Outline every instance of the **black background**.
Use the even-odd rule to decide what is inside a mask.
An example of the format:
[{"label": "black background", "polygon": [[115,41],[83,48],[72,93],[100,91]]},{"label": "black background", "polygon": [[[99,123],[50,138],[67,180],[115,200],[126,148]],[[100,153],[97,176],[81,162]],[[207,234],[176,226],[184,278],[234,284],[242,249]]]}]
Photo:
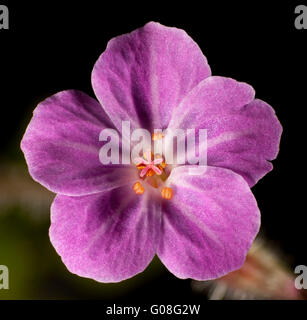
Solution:
[{"label": "black background", "polygon": [[[272,105],[284,129],[278,158],[273,162],[274,170],[258,183],[253,189],[262,214],[262,233],[290,259],[292,267],[301,264],[307,265],[306,244],[307,218],[306,205],[306,169],[305,144],[307,89],[307,54],[306,50],[307,30],[296,30],[294,26],[294,9],[297,4],[304,4],[303,0],[297,2],[293,1],[249,2],[226,1],[202,2],[188,1],[184,3],[165,1],[161,3],[149,1],[124,3],[117,1],[83,1],[82,3],[49,1],[0,2],[8,5],[10,12],[10,30],[0,30],[0,84],[1,140],[0,159],[23,158],[16,141],[20,140],[36,104],[50,95],[65,89],[79,89],[94,97],[91,85],[90,76],[93,65],[112,37],[132,31],[150,21],[157,21],[163,24],[184,29],[198,44],[208,59],[213,74],[230,77],[249,83],[255,88],[257,97]],[[189,282],[180,280],[166,272],[160,281],[144,285],[126,299],[140,302],[191,301],[195,302],[201,298],[192,295]]]}]

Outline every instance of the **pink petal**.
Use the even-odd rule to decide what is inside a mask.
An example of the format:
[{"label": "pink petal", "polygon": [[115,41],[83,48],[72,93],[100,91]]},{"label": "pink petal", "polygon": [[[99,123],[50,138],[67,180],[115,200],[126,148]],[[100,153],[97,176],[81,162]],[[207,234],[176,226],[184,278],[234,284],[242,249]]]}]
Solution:
[{"label": "pink petal", "polygon": [[146,197],[139,197],[134,194],[131,186],[88,196],[72,197],[58,195],[53,202],[51,210],[50,240],[69,271],[83,277],[91,278],[101,282],[117,282],[131,277],[144,270],[155,255],[159,233],[161,216],[153,202],[146,202]]},{"label": "pink petal", "polygon": [[208,165],[213,166],[227,168],[242,175],[251,187],[261,178],[272,169],[272,164],[268,161],[275,159],[278,153],[282,128],[272,108],[267,104],[260,100],[254,100],[254,92],[253,88],[245,83],[241,83],[229,78],[217,77],[209,77],[203,81],[187,95],[178,108],[174,110],[169,127],[187,129],[187,128],[200,129],[207,129],[208,143],[207,161]]},{"label": "pink petal", "polygon": [[56,94],[48,98],[39,104],[34,111],[33,118],[28,126],[21,143],[21,148],[25,156],[31,177],[53,192],[69,195],[81,195],[93,193],[116,187],[132,179],[135,170],[121,165],[102,165],[99,159],[99,151],[103,144],[99,139],[99,135],[102,129],[109,128],[113,126],[98,102],[80,91],[68,90]]},{"label": "pink petal", "polygon": [[177,106],[184,96],[202,80],[209,76],[211,72],[205,57],[196,43],[181,29],[167,27],[157,23],[151,22],[142,27],[128,34],[116,37],[109,42],[106,49],[95,64],[92,74],[92,84],[96,95],[104,108],[118,129],[122,128],[120,122],[130,120],[132,128],[142,127],[150,130],[154,128],[166,128],[173,109]]},{"label": "pink petal", "polygon": [[259,229],[260,221],[260,213],[255,199],[246,181],[239,175],[227,169],[212,167],[208,167],[205,173],[201,175],[189,175],[189,166],[182,166],[174,169],[169,178],[170,185],[173,189],[173,196],[172,200],[164,202],[162,208],[162,223],[161,240],[157,252],[160,259],[171,272],[180,278],[192,278],[198,280],[206,280],[220,277],[227,273],[240,268],[244,261],[247,253]]}]

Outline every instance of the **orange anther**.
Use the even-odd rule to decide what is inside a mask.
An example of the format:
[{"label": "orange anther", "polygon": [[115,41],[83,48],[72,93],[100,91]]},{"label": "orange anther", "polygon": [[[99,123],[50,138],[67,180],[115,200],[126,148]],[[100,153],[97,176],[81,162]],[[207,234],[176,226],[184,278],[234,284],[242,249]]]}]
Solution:
[{"label": "orange anther", "polygon": [[158,133],[153,133],[152,136],[152,140],[159,140],[163,138],[164,138],[164,134],[161,132],[156,132]]},{"label": "orange anther", "polygon": [[167,187],[163,187],[161,191],[162,198],[169,200],[172,198],[173,192],[171,188]]},{"label": "orange anther", "polygon": [[155,172],[151,169],[149,169],[146,174],[146,176],[152,177],[151,176],[155,175]]},{"label": "orange anther", "polygon": [[141,165],[137,165],[137,168],[140,170],[144,169],[146,166],[147,165],[139,164]]},{"label": "orange anther", "polygon": [[161,169],[159,170],[163,170],[166,166],[166,163],[164,162],[162,162],[162,163],[157,166]]},{"label": "orange anther", "polygon": [[144,188],[140,182],[136,182],[133,186],[133,190],[134,190],[136,194],[143,194],[144,192]]}]

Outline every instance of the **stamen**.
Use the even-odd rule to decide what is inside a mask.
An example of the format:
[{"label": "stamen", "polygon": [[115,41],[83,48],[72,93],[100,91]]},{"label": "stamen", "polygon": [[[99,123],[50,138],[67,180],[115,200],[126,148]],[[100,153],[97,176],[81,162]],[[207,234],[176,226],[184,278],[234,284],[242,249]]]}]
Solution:
[{"label": "stamen", "polygon": [[144,188],[140,182],[136,182],[133,186],[133,190],[134,190],[136,194],[140,194],[140,195],[144,193]]},{"label": "stamen", "polygon": [[151,177],[155,175],[155,172],[151,169],[149,169],[146,174],[147,177]]},{"label": "stamen", "polygon": [[164,138],[164,134],[161,132],[156,132],[158,133],[153,133],[152,135],[152,139],[153,141],[163,139]]},{"label": "stamen", "polygon": [[167,187],[163,187],[161,191],[162,198],[169,200],[172,198],[173,192],[172,188]]},{"label": "stamen", "polygon": [[[161,188],[161,194],[162,198],[168,200],[172,199],[173,194],[173,190],[168,187],[162,187],[164,183],[167,179],[170,173],[170,171],[162,155],[158,154],[154,154],[149,150],[144,153],[143,158],[139,157],[134,159],[137,169],[140,170],[140,177],[141,181],[145,181],[150,185],[155,188]],[[144,187],[140,182],[136,182],[133,187],[136,194],[144,194]]]}]

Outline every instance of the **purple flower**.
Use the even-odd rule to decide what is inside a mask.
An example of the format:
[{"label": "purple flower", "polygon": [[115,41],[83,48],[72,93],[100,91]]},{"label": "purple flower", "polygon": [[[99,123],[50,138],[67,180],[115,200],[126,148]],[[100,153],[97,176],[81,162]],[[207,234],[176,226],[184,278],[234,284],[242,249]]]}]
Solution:
[{"label": "purple flower", "polygon": [[[116,282],[131,277],[144,270],[156,254],[170,271],[179,278],[190,278],[201,280],[216,278],[240,267],[260,227],[260,213],[250,187],[272,169],[270,161],[277,157],[282,129],[273,109],[265,102],[254,98],[255,92],[251,86],[228,78],[213,76],[206,59],[197,45],[183,30],[168,27],[152,22],[132,32],[112,39],[96,63],[92,73],[92,85],[99,102],[83,93],[75,90],[62,91],[46,99],[38,105],[21,143],[32,178],[57,194],[51,208],[50,240],[70,272],[102,282]],[[206,128],[208,136],[207,157],[208,168],[204,173],[199,175],[189,175],[189,165],[169,167],[168,175],[163,175],[168,165],[158,159],[138,159],[137,165],[103,165],[99,160],[98,154],[102,144],[99,140],[99,134],[103,128],[121,129],[122,121],[130,121],[132,128],[145,128],[151,131],[155,128]],[[159,182],[159,188],[152,183],[151,178]]]}]

